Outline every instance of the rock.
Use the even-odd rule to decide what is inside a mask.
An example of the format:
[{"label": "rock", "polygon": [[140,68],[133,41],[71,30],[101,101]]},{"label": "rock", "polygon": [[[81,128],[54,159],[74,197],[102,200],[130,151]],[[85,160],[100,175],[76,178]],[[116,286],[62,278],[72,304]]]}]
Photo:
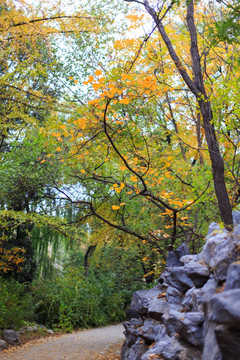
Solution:
[{"label": "rock", "polygon": [[16,331],[12,330],[3,330],[2,334],[3,340],[5,340],[8,344],[12,345],[16,345],[20,344],[20,339],[19,341],[18,333]]},{"label": "rock", "polygon": [[186,271],[184,267],[180,266],[182,267],[166,268],[165,270],[161,276],[160,277],[160,281],[162,278],[163,282],[163,285],[169,285],[177,289],[181,292],[185,293],[188,289],[194,286],[194,285],[193,281],[189,278]]},{"label": "rock", "polygon": [[[146,352],[141,358],[141,360],[158,359],[164,359],[169,360],[176,359],[180,359],[179,355],[184,352],[184,348],[175,338],[171,337],[168,336],[165,331],[162,335],[162,337],[160,341],[159,341]],[[159,356],[159,358],[157,357],[155,356]],[[152,356],[155,355],[154,357]]]},{"label": "rock", "polygon": [[240,359],[240,328],[236,329],[232,328],[231,329],[224,325],[218,325],[215,329],[215,334],[218,345],[222,358],[222,359],[231,360],[235,360]]},{"label": "rock", "polygon": [[235,261],[238,255],[236,251],[237,246],[240,242],[240,239],[237,239],[235,235],[231,235],[224,229],[220,232],[215,234],[211,234],[211,236],[207,238],[207,241],[203,249],[203,259],[207,265],[212,270],[217,281],[221,282],[226,280],[227,272],[228,268],[231,263]]},{"label": "rock", "polygon": [[179,305],[182,297],[182,293],[177,289],[171,286],[169,286],[166,291],[166,298],[168,303],[170,304],[174,304]]},{"label": "rock", "polygon": [[166,360],[201,360],[201,354],[199,350],[190,345],[182,344],[178,339],[174,337],[170,337],[165,333],[163,333],[161,339],[158,340],[155,345],[150,348],[141,358],[141,360],[148,360],[152,359],[161,360],[165,359]]},{"label": "rock", "polygon": [[166,300],[162,295],[162,289],[157,286],[152,289],[148,291],[138,291],[134,293],[130,308],[127,312],[128,315],[136,318],[140,316],[147,316],[157,320],[161,320],[162,315],[168,310],[169,306]]},{"label": "rock", "polygon": [[209,225],[207,237],[209,237],[214,231],[217,232],[221,230],[220,226],[216,223],[214,222]]},{"label": "rock", "polygon": [[157,286],[156,286],[150,290],[136,291],[138,292],[134,293],[132,301],[130,306],[130,312],[135,311],[135,319],[136,317],[136,313],[142,317],[142,316],[146,316],[151,317],[157,320],[161,319],[163,313],[167,310],[169,306],[166,301],[161,297],[162,291],[163,291],[161,287]]},{"label": "rock", "polygon": [[192,261],[196,261],[201,260],[202,254],[197,254],[193,255],[185,255],[180,258],[181,263],[185,265],[190,262]]},{"label": "rock", "polygon": [[232,233],[234,237],[238,240],[240,239],[240,224],[238,225],[234,228],[233,233]]},{"label": "rock", "polygon": [[212,322],[209,322],[207,319],[204,324],[204,330],[203,328],[204,336],[204,345],[202,357],[202,360],[222,360],[221,358],[220,349],[219,349],[215,334],[216,323]]},{"label": "rock", "polygon": [[206,283],[209,278],[210,273],[208,267],[198,261],[192,260],[193,261],[189,261],[185,266],[185,269],[188,276],[193,282],[196,288],[200,288],[201,287]]},{"label": "rock", "polygon": [[170,251],[168,254],[166,265],[168,267],[177,267],[182,266],[182,264],[180,260],[181,257],[185,255],[189,254],[189,250],[188,247],[185,242],[184,243],[180,245],[178,249],[174,251]]},{"label": "rock", "polygon": [[130,309],[136,311],[139,315],[143,316],[147,316],[148,312],[148,304],[146,298],[147,295],[148,297],[148,290],[140,290],[136,292],[133,295],[130,307]]},{"label": "rock", "polygon": [[148,349],[148,347],[143,340],[139,338],[135,338],[135,341],[133,342],[132,343],[133,339],[131,338],[127,338],[124,343],[122,348],[121,355],[121,359],[128,360],[140,360],[142,359],[142,355],[145,354]]},{"label": "rock", "polygon": [[128,322],[124,322],[123,325],[126,331],[126,333],[128,336],[131,335],[135,337],[139,337],[140,336],[142,332],[141,327],[142,327],[144,323],[143,320],[133,319]]},{"label": "rock", "polygon": [[154,298],[149,301],[148,314],[149,317],[157,320],[161,320],[163,314],[167,312],[169,309],[169,305],[166,300],[167,299],[162,299]]},{"label": "rock", "polygon": [[52,335],[53,333],[54,335],[54,331],[50,329],[47,329],[47,333]]},{"label": "rock", "polygon": [[203,360],[215,359],[224,360],[235,360],[240,358],[235,355],[240,354],[239,350],[240,346],[240,298],[240,289],[232,289],[234,290],[229,290],[213,295],[212,298],[204,305],[206,319],[204,327],[204,341]]},{"label": "rock", "polygon": [[204,317],[202,313],[196,312],[182,313],[175,311],[170,311],[168,315],[164,315],[164,323],[166,327],[167,333],[168,335],[172,336],[176,333],[178,333],[180,337],[201,349],[203,346],[203,325]]},{"label": "rock", "polygon": [[168,267],[182,266],[182,263],[181,263],[178,255],[173,251],[169,251],[167,258],[166,265]]},{"label": "rock", "polygon": [[192,288],[190,288],[185,294],[182,300],[182,305],[185,310],[188,311],[192,310],[192,306],[193,302],[192,298],[194,289],[196,288],[194,287]]},{"label": "rock", "polygon": [[219,293],[213,296],[210,300],[207,305],[207,314],[210,321],[220,324],[229,325],[227,326],[235,327],[239,326],[240,322],[240,289],[233,289]]},{"label": "rock", "polygon": [[240,263],[234,263],[230,265],[228,269],[226,282],[225,287],[225,291],[233,289],[240,289]]},{"label": "rock", "polygon": [[[122,360],[148,360],[152,359],[161,360],[240,360],[240,261],[238,262],[240,255],[240,212],[235,215],[235,220],[238,224],[231,234],[214,222],[210,225],[206,242],[200,254],[190,255],[184,245],[168,255],[167,266],[159,278],[160,285],[148,291],[139,291],[134,294],[131,306],[131,320],[125,324],[125,333],[127,337],[122,355]],[[226,279],[225,288],[223,284]]]},{"label": "rock", "polygon": [[213,276],[211,275],[209,279],[202,288],[201,290],[203,294],[202,302],[208,302],[216,291],[217,285],[217,283]]},{"label": "rock", "polygon": [[147,319],[144,321],[144,325],[145,326],[141,327],[141,333],[142,333],[141,337],[145,339],[144,340],[150,341],[152,343],[156,341],[156,339],[160,339],[162,336],[163,331],[165,334],[165,327],[157,321],[152,319]]},{"label": "rock", "polygon": [[7,348],[8,346],[6,341],[0,339],[0,351]]},{"label": "rock", "polygon": [[131,308],[126,311],[126,316],[128,320],[131,320],[132,318],[136,318],[136,319],[140,318],[140,317],[137,311],[133,309],[132,310]]},{"label": "rock", "polygon": [[235,210],[235,212],[234,210],[232,214],[233,216],[233,224],[236,225],[240,224],[240,211]]},{"label": "rock", "polygon": [[189,254],[189,249],[186,243],[184,242],[176,249],[176,253],[179,257],[180,259],[183,255],[184,256]]},{"label": "rock", "polygon": [[194,289],[192,293],[192,311],[195,312],[202,312],[203,314],[203,298],[204,294],[202,290],[203,289]]}]

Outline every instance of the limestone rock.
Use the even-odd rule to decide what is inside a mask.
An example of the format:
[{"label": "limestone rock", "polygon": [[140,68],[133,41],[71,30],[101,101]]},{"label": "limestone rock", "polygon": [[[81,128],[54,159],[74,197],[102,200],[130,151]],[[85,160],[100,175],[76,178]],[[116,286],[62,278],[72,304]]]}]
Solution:
[{"label": "limestone rock", "polygon": [[208,268],[205,264],[198,262],[200,261],[193,260],[191,261],[190,261],[185,265],[185,269],[188,276],[193,282],[196,288],[200,288],[206,283],[209,278],[210,273]]},{"label": "limestone rock", "polygon": [[219,231],[221,230],[220,225],[214,222],[210,224],[208,228],[208,232],[207,237],[208,237],[215,231]]},{"label": "limestone rock", "polygon": [[182,293],[177,289],[171,286],[169,286],[166,291],[166,298],[168,303],[170,304],[174,304],[179,305],[182,297]]},{"label": "limestone rock", "polygon": [[211,322],[206,319],[205,323],[204,324],[204,345],[202,357],[202,360],[221,360],[221,358],[220,349],[219,349],[215,334],[216,323],[212,322]]},{"label": "limestone rock", "polygon": [[236,360],[240,358],[240,328],[234,329],[235,328],[230,328],[224,325],[218,325],[215,329],[215,334],[222,358],[223,359],[232,360]]},{"label": "limestone rock", "polygon": [[232,214],[233,216],[233,224],[236,225],[240,224],[240,211],[235,210],[235,212],[234,210]]},{"label": "limestone rock", "polygon": [[166,266],[169,267],[178,267],[183,265],[181,261],[180,262],[180,258],[189,254],[189,250],[188,247],[185,242],[184,243],[180,245],[177,249],[178,250],[170,251],[169,252],[167,258]]},{"label": "limestone rock", "polygon": [[233,289],[240,289],[240,263],[234,263],[230,265],[228,269],[226,282],[225,287],[225,291]]},{"label": "limestone rock", "polygon": [[2,334],[3,340],[5,340],[8,344],[13,345],[21,344],[20,343],[20,339],[19,341],[18,333],[16,331],[12,330],[3,330]]},{"label": "limestone rock", "polygon": [[126,338],[122,353],[122,360],[175,360],[240,360],[240,227],[240,212],[233,214],[234,224],[238,224],[231,234],[214,222],[210,225],[205,244],[201,253],[193,255],[189,254],[185,244],[168,255],[167,266],[159,278],[159,285],[148,291],[146,290],[136,292],[133,296],[130,311],[132,311],[129,322],[124,323]]},{"label": "limestone rock", "polygon": [[0,351],[7,348],[8,346],[6,341],[0,339]]},{"label": "limestone rock", "polygon": [[209,320],[217,323],[226,325],[234,327],[236,326],[240,326],[240,289],[233,289],[219,293],[213,296],[207,305],[207,312]]},{"label": "limestone rock", "polygon": [[228,268],[231,263],[235,261],[238,255],[236,251],[237,245],[240,244],[240,239],[233,235],[235,234],[229,235],[228,231],[224,229],[216,233],[213,232],[210,237],[207,238],[207,241],[203,249],[203,260],[207,265],[213,272],[216,279],[220,282],[226,280],[227,272]]},{"label": "limestone rock", "polygon": [[176,333],[178,333],[180,337],[199,348],[203,348],[203,327],[204,317],[202,313],[196,312],[182,313],[175,311],[170,311],[169,314],[164,315],[165,319],[164,324],[165,324],[168,335],[172,336]]},{"label": "limestone rock", "polygon": [[169,285],[177,289],[181,292],[185,293],[188,289],[194,286],[194,285],[193,281],[189,278],[187,274],[187,269],[186,271],[185,267],[180,266],[182,267],[166,268],[165,270],[161,276],[160,277],[160,282],[162,278],[162,281],[163,285]]},{"label": "limestone rock", "polygon": [[150,299],[149,304],[148,311],[148,315],[149,317],[157,320],[161,320],[163,314],[169,310],[169,305],[166,300],[167,299],[160,299],[156,297],[157,298]]}]

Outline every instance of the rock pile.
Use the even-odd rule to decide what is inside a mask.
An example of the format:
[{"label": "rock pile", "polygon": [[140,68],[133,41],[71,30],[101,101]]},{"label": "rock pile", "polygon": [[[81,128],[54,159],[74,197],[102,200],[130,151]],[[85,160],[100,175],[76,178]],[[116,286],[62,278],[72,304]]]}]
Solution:
[{"label": "rock pile", "polygon": [[[184,360],[240,360],[240,224],[238,224],[230,234],[226,229],[221,230],[219,224],[211,223],[203,250],[200,254],[190,255],[187,247],[184,243],[175,251],[169,253],[165,270],[159,278],[159,284],[150,290],[141,290],[134,293],[130,308],[127,312],[128,321],[124,323],[126,339],[122,349],[121,360]],[[240,214],[235,212],[234,219],[238,218]]]}]

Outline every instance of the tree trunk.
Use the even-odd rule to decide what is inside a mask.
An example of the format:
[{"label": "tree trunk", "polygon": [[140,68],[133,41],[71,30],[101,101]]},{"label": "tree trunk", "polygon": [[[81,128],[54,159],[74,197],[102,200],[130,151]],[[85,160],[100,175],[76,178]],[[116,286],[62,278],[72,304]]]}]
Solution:
[{"label": "tree trunk", "polygon": [[[158,30],[179,73],[191,92],[197,99],[200,109],[203,121],[206,139],[210,156],[212,168],[215,191],[222,220],[224,222],[225,226],[231,228],[233,223],[232,214],[232,210],[226,187],[224,173],[224,163],[218,145],[214,126],[212,123],[213,115],[212,117],[211,105],[209,101],[205,90],[202,72],[199,52],[198,45],[196,28],[194,18],[194,9],[193,0],[187,0],[187,21],[191,43],[191,54],[193,73],[193,80],[192,80],[173,47],[172,43],[165,30],[161,20],[155,10],[149,4],[148,0],[143,0],[144,7],[154,20]],[[174,2],[170,5],[172,6]]]}]

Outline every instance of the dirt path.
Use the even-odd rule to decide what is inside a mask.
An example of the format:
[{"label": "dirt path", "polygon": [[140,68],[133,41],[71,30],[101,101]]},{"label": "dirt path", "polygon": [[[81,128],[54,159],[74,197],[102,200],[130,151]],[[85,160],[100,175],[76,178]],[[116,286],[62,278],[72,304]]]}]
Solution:
[{"label": "dirt path", "polygon": [[120,350],[124,339],[122,323],[118,325],[108,326],[106,327],[77,332],[72,334],[63,335],[58,337],[37,340],[33,342],[29,342],[22,346],[11,348],[0,353],[0,360],[105,360],[116,360],[120,359]]}]

